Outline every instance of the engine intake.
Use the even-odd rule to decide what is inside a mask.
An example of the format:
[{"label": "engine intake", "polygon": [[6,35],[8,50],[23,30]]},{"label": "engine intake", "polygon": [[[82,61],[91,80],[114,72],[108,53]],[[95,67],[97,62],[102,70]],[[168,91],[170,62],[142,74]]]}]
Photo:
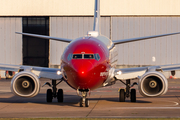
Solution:
[{"label": "engine intake", "polygon": [[36,75],[30,72],[22,71],[24,72],[20,72],[18,73],[12,78],[11,83],[11,89],[13,93],[19,96],[24,97],[32,97],[36,96],[39,92],[40,88],[40,82]]},{"label": "engine intake", "polygon": [[155,71],[151,72],[148,72],[146,73],[140,78],[139,83],[139,91],[141,94],[142,95],[148,97],[155,97],[166,93],[168,89],[168,82],[164,75],[162,73]]}]

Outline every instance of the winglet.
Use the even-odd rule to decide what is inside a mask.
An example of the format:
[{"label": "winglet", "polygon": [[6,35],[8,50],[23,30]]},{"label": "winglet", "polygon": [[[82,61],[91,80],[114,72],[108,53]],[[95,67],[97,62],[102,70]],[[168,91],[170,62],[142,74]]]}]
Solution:
[{"label": "winglet", "polygon": [[100,23],[99,24],[100,20],[100,0],[95,0],[94,14],[94,20],[93,31],[97,31],[99,34],[100,31],[100,27],[99,29],[100,25],[99,27]]}]

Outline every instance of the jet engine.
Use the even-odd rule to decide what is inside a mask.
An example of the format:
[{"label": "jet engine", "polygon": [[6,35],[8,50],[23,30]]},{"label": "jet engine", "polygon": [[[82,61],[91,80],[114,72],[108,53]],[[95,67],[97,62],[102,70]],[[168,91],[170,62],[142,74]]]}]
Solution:
[{"label": "jet engine", "polygon": [[162,73],[155,71],[151,72],[148,72],[143,75],[139,80],[139,92],[140,92],[142,96],[149,97],[155,97],[166,93],[168,89],[168,82],[166,78]]},{"label": "jet engine", "polygon": [[30,72],[24,71],[18,73],[12,78],[11,83],[11,91],[15,94],[22,97],[33,97],[37,95],[39,93],[40,89],[40,82],[37,76],[34,74]]}]

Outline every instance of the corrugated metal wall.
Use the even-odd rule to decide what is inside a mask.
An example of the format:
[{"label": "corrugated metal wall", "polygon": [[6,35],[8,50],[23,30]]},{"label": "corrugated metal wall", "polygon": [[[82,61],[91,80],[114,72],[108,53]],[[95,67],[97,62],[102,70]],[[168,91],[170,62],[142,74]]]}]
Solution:
[{"label": "corrugated metal wall", "polygon": [[[87,30],[88,31],[93,29],[93,17],[50,17],[50,36],[52,36],[64,38],[77,39],[75,38],[81,37],[87,34]],[[51,39],[50,44],[50,60],[49,66],[52,67],[54,66],[52,65],[60,65],[60,59],[63,52],[65,48],[68,44],[68,43],[59,42],[57,41],[52,41]],[[110,17],[102,17],[101,20],[101,33],[106,36],[109,37],[110,37]]]},{"label": "corrugated metal wall", "polygon": [[[156,65],[171,64],[180,63],[180,35],[174,35],[172,36],[152,39],[144,41],[140,41],[131,43],[122,44],[117,46],[118,56],[118,60],[117,64],[120,65]],[[103,35],[107,36],[113,40],[123,39],[130,38],[146,36],[168,33],[176,32],[180,31],[180,17],[101,17],[101,30]],[[92,30],[93,24],[93,17],[50,17],[50,35],[58,37],[70,38],[74,39],[81,36],[85,35],[88,30]],[[60,57],[64,49],[68,45],[65,43],[54,41],[50,41],[50,65],[59,65],[60,61]],[[157,60],[153,63],[153,57]]]},{"label": "corrugated metal wall", "polygon": [[16,65],[22,64],[22,36],[20,35],[15,34],[15,32],[22,32],[22,18],[20,17],[0,17],[0,57],[0,63],[13,64],[18,64]]},{"label": "corrugated metal wall", "polygon": [[[180,35],[176,35],[172,36],[165,37],[152,39],[149,40],[123,44],[117,46],[118,56],[118,65],[154,65],[171,64],[180,63]],[[180,31],[180,17],[168,16],[170,17],[101,17],[101,33],[106,36],[114,40],[119,39],[123,39],[135,37],[138,37],[154,35],[167,33],[176,32]],[[22,64],[22,36],[14,33],[17,31],[22,32],[22,17],[0,17],[0,57],[1,55],[0,63],[13,64]],[[50,35],[52,36],[66,38],[70,38],[74,39],[81,36],[86,35],[87,31],[92,30],[93,28],[93,17],[50,17]],[[59,42],[55,41],[50,41],[50,55],[49,62],[50,60],[49,66],[52,67],[60,64],[60,58],[64,50],[68,43]],[[156,58],[155,62],[152,61],[152,57]]]},{"label": "corrugated metal wall", "polygon": [[[154,65],[171,64],[180,63],[180,35],[175,35],[171,36],[159,38],[158,38],[130,43],[122,44],[117,46],[118,54],[118,64],[121,65]],[[146,36],[162,34],[176,32],[180,31],[180,17],[112,17],[112,38],[113,40],[120,39],[124,39],[129,38]],[[157,58],[155,62],[152,61],[152,57],[153,57]]]},{"label": "corrugated metal wall", "polygon": [[[171,64],[180,62],[180,35],[175,35],[173,36],[163,37],[149,40],[123,44],[117,46],[118,54],[118,65],[152,65]],[[180,31],[180,17],[111,17],[113,18],[107,17],[101,17],[101,33],[106,36],[110,37],[114,40],[121,39],[153,35],[175,32]],[[0,42],[1,40],[0,49],[0,54],[1,56],[0,63],[15,64],[22,64],[22,35],[16,35],[15,32],[16,31],[22,32],[22,17],[0,17]],[[50,35],[58,37],[70,38],[74,39],[78,37],[82,36],[86,34],[88,30],[92,30],[93,24],[93,17],[50,17]],[[60,58],[64,49],[68,45],[65,43],[54,41],[50,41],[50,65],[60,65]],[[156,57],[156,61],[152,63],[152,57]]]}]

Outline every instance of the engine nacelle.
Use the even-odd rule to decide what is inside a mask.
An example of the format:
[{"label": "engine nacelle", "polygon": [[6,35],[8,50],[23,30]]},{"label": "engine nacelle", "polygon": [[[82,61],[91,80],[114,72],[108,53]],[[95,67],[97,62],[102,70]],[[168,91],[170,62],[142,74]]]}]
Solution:
[{"label": "engine nacelle", "polygon": [[168,82],[166,78],[162,73],[155,71],[151,72],[148,72],[146,73],[140,78],[139,83],[139,91],[142,96],[149,97],[154,97],[165,94],[167,92],[168,88]]},{"label": "engine nacelle", "polygon": [[15,94],[22,97],[33,97],[37,95],[39,93],[40,89],[40,82],[37,76],[34,74],[30,72],[24,71],[18,73],[12,78],[11,83],[11,91]]}]

